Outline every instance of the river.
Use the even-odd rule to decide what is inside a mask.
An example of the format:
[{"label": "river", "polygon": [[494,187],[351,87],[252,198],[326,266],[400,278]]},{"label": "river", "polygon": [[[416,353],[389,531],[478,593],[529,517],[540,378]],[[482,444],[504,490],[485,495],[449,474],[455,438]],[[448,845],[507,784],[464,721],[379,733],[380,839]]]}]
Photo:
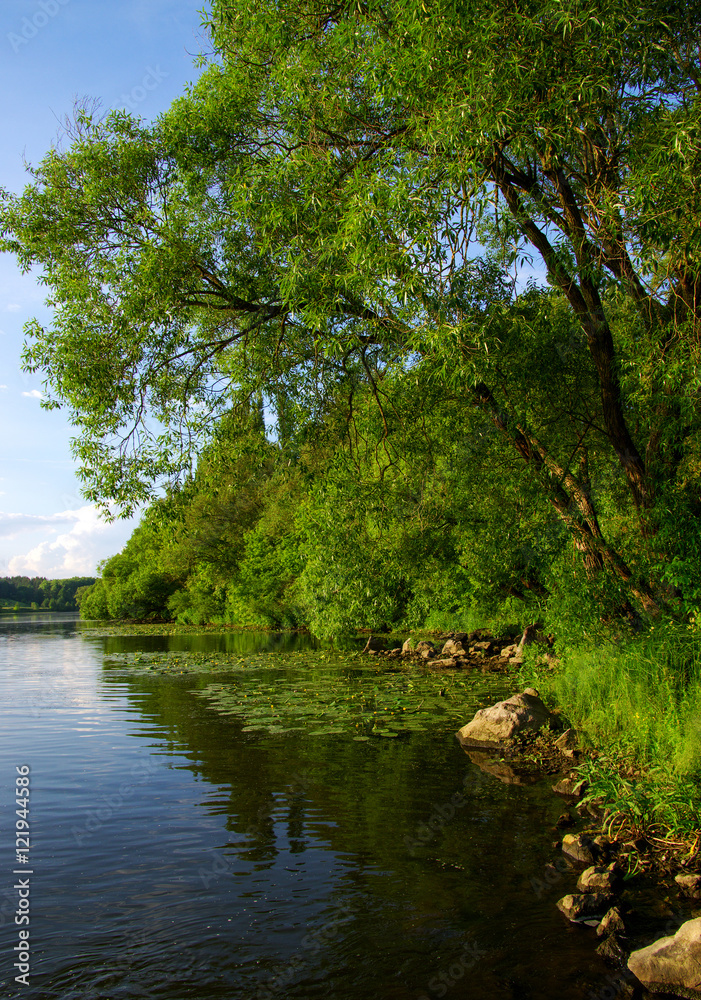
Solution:
[{"label": "river", "polygon": [[[242,655],[253,649],[266,650],[271,677],[290,652],[288,640],[259,635],[112,636],[90,631],[70,616],[6,615],[0,620],[0,830],[2,996],[49,1000],[143,998],[346,1000],[577,1000],[605,994],[612,974],[594,952],[594,932],[566,924],[553,903],[574,887],[575,875],[548,879],[546,866],[557,859],[555,821],[563,806],[545,781],[530,785],[505,784],[474,766],[454,738],[455,724],[437,724],[395,739],[254,729],[239,715],[214,710],[208,677],[177,670],[131,673],[118,656],[225,648]],[[29,850],[16,836],[15,791],[29,789]],[[464,722],[486,698],[487,677],[476,675]],[[255,673],[240,669],[236,681],[244,692]],[[17,957],[27,958],[29,987],[14,979],[23,972]],[[16,781],[28,766],[28,783]]]}]

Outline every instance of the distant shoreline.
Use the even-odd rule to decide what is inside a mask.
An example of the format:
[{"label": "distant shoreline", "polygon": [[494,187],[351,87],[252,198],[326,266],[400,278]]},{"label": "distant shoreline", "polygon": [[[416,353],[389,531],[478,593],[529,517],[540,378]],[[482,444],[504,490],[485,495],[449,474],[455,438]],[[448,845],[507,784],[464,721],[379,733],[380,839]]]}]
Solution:
[{"label": "distant shoreline", "polygon": [[43,608],[32,609],[31,607],[21,606],[16,608],[0,607],[0,614],[17,614],[21,613],[40,614],[78,614],[78,609],[59,610]]}]

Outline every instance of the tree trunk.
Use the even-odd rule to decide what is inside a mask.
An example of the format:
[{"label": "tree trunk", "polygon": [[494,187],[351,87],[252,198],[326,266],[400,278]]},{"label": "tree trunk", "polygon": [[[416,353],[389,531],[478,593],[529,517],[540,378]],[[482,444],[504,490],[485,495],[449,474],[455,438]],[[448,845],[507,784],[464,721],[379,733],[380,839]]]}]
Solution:
[{"label": "tree trunk", "polygon": [[545,488],[547,500],[567,526],[582,557],[588,579],[593,579],[606,568],[622,583],[647,614],[655,615],[660,610],[651,589],[644,583],[633,583],[633,573],[619,554],[609,544],[603,536],[590,492],[586,470],[586,455],[583,461],[585,475],[578,480],[574,475],[557,463],[535,436],[521,425],[510,427],[505,414],[499,409],[492,393],[483,383],[474,389],[479,406],[488,411],[494,424],[507,438],[525,462],[529,464]]}]

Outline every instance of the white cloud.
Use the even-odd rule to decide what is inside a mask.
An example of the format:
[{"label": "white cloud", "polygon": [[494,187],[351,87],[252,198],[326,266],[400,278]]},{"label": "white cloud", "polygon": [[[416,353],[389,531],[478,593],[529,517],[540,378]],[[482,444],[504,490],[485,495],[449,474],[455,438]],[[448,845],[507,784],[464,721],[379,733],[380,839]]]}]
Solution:
[{"label": "white cloud", "polygon": [[[81,510],[67,510],[62,512],[49,515],[29,515],[17,513],[8,513],[0,512],[0,537],[12,538],[29,531],[51,529],[79,521]],[[90,510],[93,508],[82,508],[82,510]]]},{"label": "white cloud", "polygon": [[43,399],[43,395],[40,391],[35,389],[27,392],[22,392],[22,396],[27,397],[39,399]]},{"label": "white cloud", "polygon": [[11,303],[6,306],[6,310],[10,312],[14,312],[19,311],[21,307],[20,304],[16,303]]},{"label": "white cloud", "polygon": [[[60,530],[59,525],[72,524],[69,530],[44,540],[24,554],[14,556],[8,561],[6,574],[13,575],[45,576],[51,578],[91,575],[95,573],[96,562],[105,557],[104,535],[112,535],[112,526],[101,520],[97,509],[90,505],[77,510],[42,516],[0,514],[0,534],[4,527],[9,527],[15,533],[48,527],[53,535]],[[121,545],[112,540],[110,547],[111,553],[116,552]]]}]

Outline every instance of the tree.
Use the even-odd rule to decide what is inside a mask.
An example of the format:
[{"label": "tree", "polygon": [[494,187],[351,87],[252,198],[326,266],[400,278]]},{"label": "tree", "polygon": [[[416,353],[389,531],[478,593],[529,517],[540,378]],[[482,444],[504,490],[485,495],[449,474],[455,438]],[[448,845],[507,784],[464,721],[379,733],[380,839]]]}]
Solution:
[{"label": "tree", "polygon": [[[691,578],[688,550],[675,550],[668,521],[671,505],[687,517],[696,497],[699,226],[699,13],[683,4],[539,0],[523,10],[508,3],[380,2],[331,4],[324,0],[272,0],[255,4],[217,0],[208,20],[214,53],[196,86],[151,127],[118,113],[99,123],[83,113],[71,147],[48,153],[24,196],[3,198],[2,243],[26,267],[41,267],[56,311],[52,330],[31,323],[25,364],[46,374],[49,406],[66,405],[81,433],[76,443],[89,498],[126,509],[152,496],[155,482],[181,474],[210,428],[217,408],[258,394],[300,401],[299,420],[321,420],[344,386],[364,377],[382,415],[381,442],[391,448],[384,384],[390,373],[425,366],[435,373],[459,375],[466,406],[484,412],[539,485],[544,498],[568,528],[591,576],[606,569],[639,607],[655,611],[665,561],[682,560],[676,583]],[[575,364],[578,384],[592,383],[585,407],[552,407],[539,391],[539,410],[514,395],[519,365],[531,371],[552,343],[551,295],[524,301],[510,269],[530,258],[566,306],[569,347],[550,357],[555,378]],[[616,462],[624,482],[628,558],[604,533],[592,458],[595,449]]]}]

